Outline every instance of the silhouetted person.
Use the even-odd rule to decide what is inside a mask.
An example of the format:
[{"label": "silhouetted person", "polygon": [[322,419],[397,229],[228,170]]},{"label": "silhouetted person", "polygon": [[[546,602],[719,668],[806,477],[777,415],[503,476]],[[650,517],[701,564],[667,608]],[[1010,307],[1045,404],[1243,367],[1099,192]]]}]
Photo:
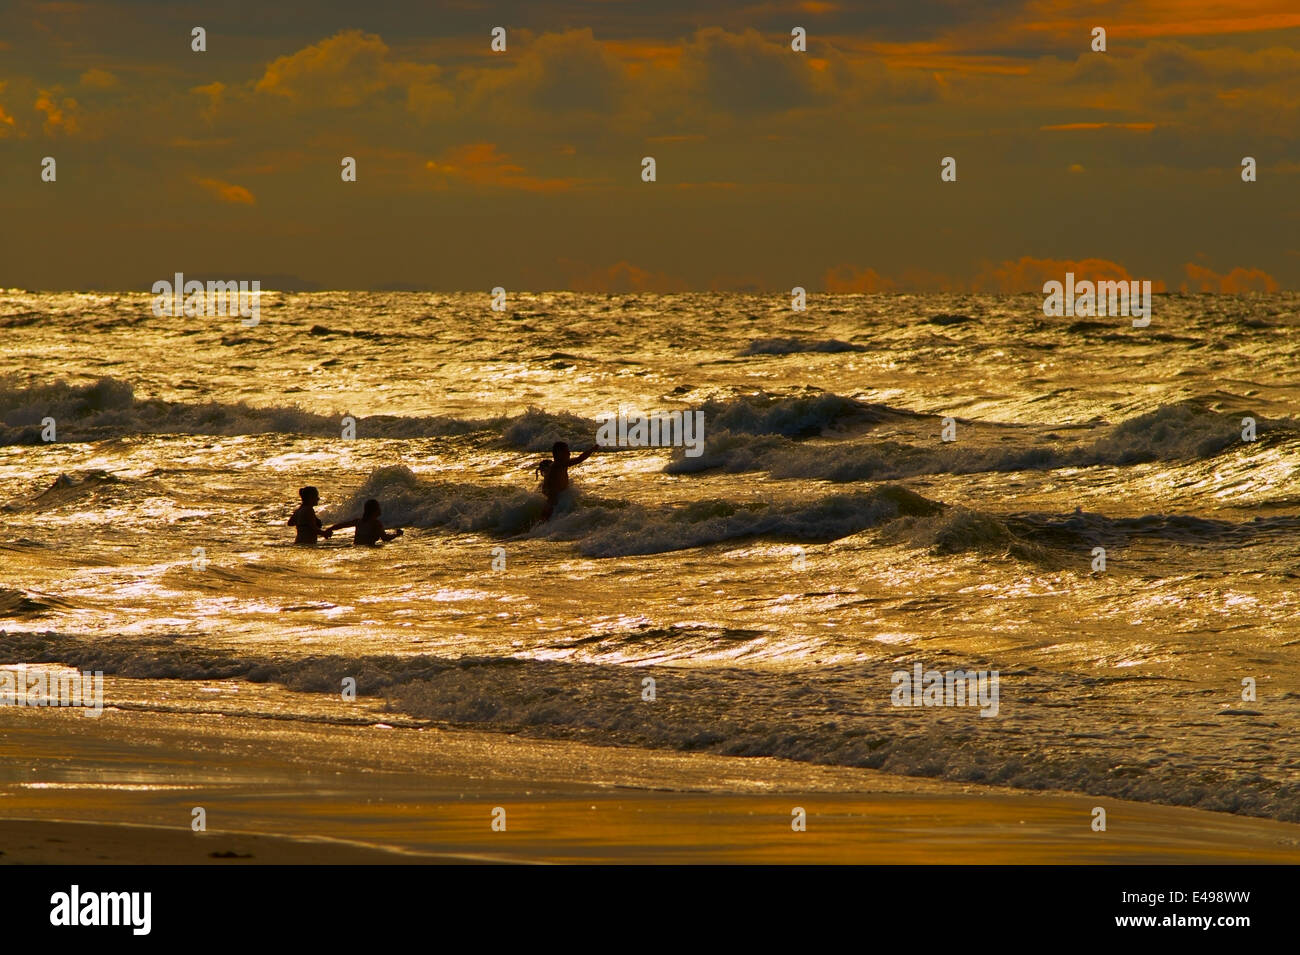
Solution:
[{"label": "silhouetted person", "polygon": [[400,528],[390,533],[386,532],[380,517],[381,510],[379,502],[373,498],[365,501],[362,517],[337,523],[328,528],[328,532],[348,527],[355,527],[354,545],[376,546],[384,542],[395,540],[404,533]]},{"label": "silhouetted person", "polygon": [[570,458],[570,449],[565,441],[556,441],[552,450],[553,459],[548,462],[544,461],[538,465],[538,470],[543,473],[542,490],[547,499],[541,517],[542,522],[548,521],[552,515],[560,495],[569,487],[568,469],[582,463],[597,449],[595,445],[576,458]]},{"label": "silhouetted person", "polygon": [[323,528],[322,522],[313,510],[319,503],[319,493],[315,486],[307,486],[298,490],[302,504],[296,509],[286,523],[297,528],[295,544],[315,545],[318,538],[329,538],[332,532]]}]

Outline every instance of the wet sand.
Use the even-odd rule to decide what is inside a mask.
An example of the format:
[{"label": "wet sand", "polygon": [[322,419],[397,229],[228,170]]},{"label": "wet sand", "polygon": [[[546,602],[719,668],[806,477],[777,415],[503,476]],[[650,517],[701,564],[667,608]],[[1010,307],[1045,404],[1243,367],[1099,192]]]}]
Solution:
[{"label": "wet sand", "polygon": [[[345,726],[292,719],[108,709],[95,720],[69,710],[3,708],[0,716],[0,863],[181,863],[190,864],[456,862],[1007,863],[1300,863],[1300,825],[1067,793],[1021,791],[892,776],[874,771],[788,762],[595,746],[454,729],[385,727],[376,707],[376,724]],[[1107,832],[1095,832],[1090,825],[1095,805],[1107,809]],[[194,807],[205,810],[207,832],[191,831]],[[795,808],[806,811],[807,831],[792,829]],[[497,809],[505,810],[505,831],[492,828]]]}]

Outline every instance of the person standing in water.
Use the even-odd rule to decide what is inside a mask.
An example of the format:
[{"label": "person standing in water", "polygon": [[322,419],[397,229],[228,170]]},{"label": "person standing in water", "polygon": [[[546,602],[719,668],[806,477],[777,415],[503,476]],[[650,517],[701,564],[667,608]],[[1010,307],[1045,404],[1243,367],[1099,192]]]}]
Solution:
[{"label": "person standing in water", "polygon": [[569,486],[568,469],[585,461],[596,449],[595,444],[576,458],[570,458],[570,449],[565,441],[557,441],[553,446],[552,452],[553,458],[550,462],[542,462],[550,466],[545,469],[542,484],[542,491],[546,498],[540,521],[545,522],[551,518],[560,496]]},{"label": "person standing in water", "polygon": [[380,518],[381,508],[377,499],[370,499],[365,502],[361,517],[337,523],[327,529],[327,533],[347,527],[355,527],[354,545],[374,546],[394,540],[404,534],[400,528],[390,533],[386,532]]},{"label": "person standing in water", "polygon": [[333,532],[323,528],[322,522],[313,509],[319,504],[319,493],[315,486],[307,486],[300,489],[299,493],[302,503],[293,513],[286,523],[297,528],[295,543],[302,545],[315,545],[318,538],[329,538]]}]

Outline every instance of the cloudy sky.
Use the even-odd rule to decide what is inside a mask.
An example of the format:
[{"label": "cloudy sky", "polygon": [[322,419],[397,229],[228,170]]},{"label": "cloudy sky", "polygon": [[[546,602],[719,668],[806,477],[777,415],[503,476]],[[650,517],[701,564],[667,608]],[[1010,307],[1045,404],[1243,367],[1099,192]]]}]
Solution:
[{"label": "cloudy sky", "polygon": [[[1022,290],[1075,270],[1148,279],[1169,289],[1228,291],[1300,289],[1300,8],[1294,0],[1138,0],[1116,3],[1063,0],[755,0],[627,0],[221,2],[9,0],[0,5],[0,287],[143,289],[174,273],[324,288],[668,290]],[[940,181],[942,157],[956,158],[957,182]],[[342,157],[356,157],[358,181],[341,181]],[[1258,182],[1241,181],[1244,156],[1258,160]],[[643,156],[656,157],[657,182],[641,181]],[[205,27],[207,52],[191,51],[191,30]],[[506,27],[507,51],[492,52],[490,32]],[[791,50],[792,28],[807,30],[807,52]],[[41,162],[54,156],[58,180],[41,182]],[[1107,29],[1105,53],[1090,49],[1096,26]]]}]

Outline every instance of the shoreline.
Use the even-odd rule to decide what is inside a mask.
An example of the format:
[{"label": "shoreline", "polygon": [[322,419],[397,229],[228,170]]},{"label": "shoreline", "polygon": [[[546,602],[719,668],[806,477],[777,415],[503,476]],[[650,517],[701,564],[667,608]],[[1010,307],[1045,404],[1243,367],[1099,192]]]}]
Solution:
[{"label": "shoreline", "polygon": [[[536,739],[473,730],[389,728],[377,708],[371,725],[343,726],[279,718],[113,709],[92,720],[66,709],[0,709],[0,863],[360,864],[425,862],[612,863],[1300,863],[1300,824],[1055,791],[1034,792],[891,775],[872,770]],[[1107,832],[1092,831],[1092,810],[1106,808]],[[195,806],[205,812],[207,832],[190,831]],[[791,829],[796,806],[806,812],[806,832]],[[505,831],[492,828],[496,810],[505,810]]]}]

